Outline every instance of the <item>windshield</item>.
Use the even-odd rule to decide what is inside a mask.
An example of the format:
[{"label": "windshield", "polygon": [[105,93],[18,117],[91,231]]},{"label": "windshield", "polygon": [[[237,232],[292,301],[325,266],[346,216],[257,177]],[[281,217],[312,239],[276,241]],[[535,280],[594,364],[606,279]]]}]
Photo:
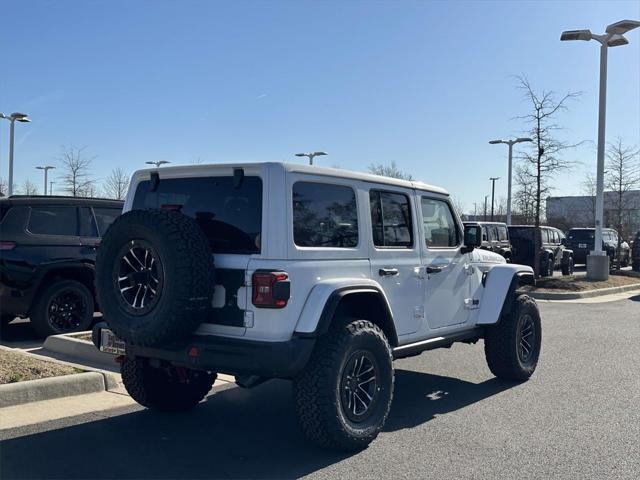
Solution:
[{"label": "windshield", "polygon": [[262,213],[262,180],[258,177],[245,176],[239,188],[234,188],[234,178],[230,176],[169,179],[161,179],[155,192],[150,192],[150,180],[138,183],[132,209],[166,209],[177,210],[195,219],[209,240],[212,251],[220,253],[260,253]]}]

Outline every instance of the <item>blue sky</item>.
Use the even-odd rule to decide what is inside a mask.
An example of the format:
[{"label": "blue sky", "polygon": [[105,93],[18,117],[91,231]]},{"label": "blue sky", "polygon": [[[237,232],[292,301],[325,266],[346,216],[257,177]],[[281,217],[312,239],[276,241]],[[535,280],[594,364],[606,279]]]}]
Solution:
[{"label": "blue sky", "polygon": [[[447,188],[471,209],[490,192],[489,176],[504,177],[496,183],[496,196],[506,195],[506,146],[488,146],[490,139],[524,134],[525,124],[513,118],[529,111],[512,76],[525,74],[537,90],[583,91],[580,101],[558,119],[565,129],[560,136],[570,142],[597,139],[598,51],[596,42],[559,42],[561,30],[587,28],[600,34],[607,24],[626,18],[640,19],[640,1],[507,2],[325,1],[220,2],[206,1],[39,1],[3,2],[2,74],[0,78],[0,112],[25,111],[34,123],[16,125],[15,184],[29,178],[41,188],[42,173],[33,168],[40,163],[55,163],[62,145],[85,146],[94,159],[94,176],[104,179],[118,165],[132,172],[148,160],[169,159],[172,163],[250,161],[297,161],[294,152],[324,149],[331,155],[318,162],[363,171],[372,162],[395,162],[417,178]],[[630,45],[609,50],[608,140],[620,135],[629,144],[640,144],[640,29],[628,34]],[[585,164],[557,178],[555,194],[578,194],[584,171],[595,169],[595,143],[570,151],[566,157]],[[8,122],[0,123],[0,176],[7,178]]]}]

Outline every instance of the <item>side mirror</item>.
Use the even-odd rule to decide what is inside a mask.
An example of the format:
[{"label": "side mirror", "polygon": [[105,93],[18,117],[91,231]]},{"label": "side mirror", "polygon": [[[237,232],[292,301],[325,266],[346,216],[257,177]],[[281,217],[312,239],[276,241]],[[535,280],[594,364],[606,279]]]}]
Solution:
[{"label": "side mirror", "polygon": [[566,238],[562,238],[561,241],[561,245],[566,246],[567,246],[567,240]]},{"label": "side mirror", "polygon": [[482,230],[480,226],[476,225],[466,225],[464,231],[464,245],[462,248],[462,253],[468,253],[472,251],[477,247],[482,246]]}]

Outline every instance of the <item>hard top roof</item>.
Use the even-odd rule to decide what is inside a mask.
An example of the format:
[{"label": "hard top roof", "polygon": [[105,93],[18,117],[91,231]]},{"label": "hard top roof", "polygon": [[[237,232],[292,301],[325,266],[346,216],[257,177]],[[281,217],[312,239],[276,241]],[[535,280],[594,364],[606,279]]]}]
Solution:
[{"label": "hard top roof", "polygon": [[441,194],[448,195],[448,193],[445,189],[418,181],[411,181],[376,175],[368,173],[332,168],[305,165],[282,162],[249,162],[245,163],[220,163],[179,166],[143,169],[136,172],[136,175],[140,175],[153,172],[159,172],[161,180],[164,172],[168,172],[171,175],[183,176],[191,172],[205,172],[213,167],[240,168],[276,166],[281,168],[288,172],[301,173],[315,175],[350,179],[423,190]]}]

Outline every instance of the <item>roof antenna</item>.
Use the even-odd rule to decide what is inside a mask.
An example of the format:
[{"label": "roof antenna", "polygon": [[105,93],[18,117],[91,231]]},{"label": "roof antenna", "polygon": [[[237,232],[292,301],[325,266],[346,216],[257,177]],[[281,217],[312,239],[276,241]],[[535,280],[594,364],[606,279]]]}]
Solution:
[{"label": "roof antenna", "polygon": [[160,181],[159,174],[157,171],[153,171],[150,175],[150,187],[151,185],[150,191],[152,192],[156,192],[159,186]]},{"label": "roof antenna", "polygon": [[242,185],[244,178],[244,171],[242,168],[238,168],[233,170],[233,188],[236,189],[240,189]]}]

